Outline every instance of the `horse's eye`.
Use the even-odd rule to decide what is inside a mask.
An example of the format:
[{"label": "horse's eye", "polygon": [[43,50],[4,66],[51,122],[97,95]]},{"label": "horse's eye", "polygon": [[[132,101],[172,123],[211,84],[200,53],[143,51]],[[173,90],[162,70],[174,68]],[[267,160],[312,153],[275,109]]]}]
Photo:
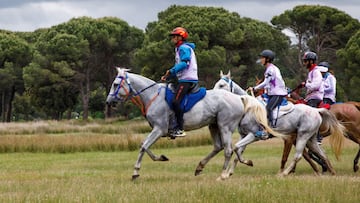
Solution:
[{"label": "horse's eye", "polygon": [[220,88],[223,88],[224,86],[225,85],[220,85]]},{"label": "horse's eye", "polygon": [[119,85],[119,84],[114,83],[113,85],[115,90],[116,89],[117,89]]}]

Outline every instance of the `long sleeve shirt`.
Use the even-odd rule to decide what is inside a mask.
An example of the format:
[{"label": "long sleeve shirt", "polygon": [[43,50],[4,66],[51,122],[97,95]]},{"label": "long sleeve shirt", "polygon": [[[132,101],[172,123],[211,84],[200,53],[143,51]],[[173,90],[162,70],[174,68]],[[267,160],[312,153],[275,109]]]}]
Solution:
[{"label": "long sleeve shirt", "polygon": [[323,81],[324,91],[324,99],[326,98],[331,99],[335,104],[336,100],[335,98],[336,94],[336,78],[331,73],[327,72],[328,73],[325,73]]},{"label": "long sleeve shirt", "polygon": [[307,92],[306,90],[306,95],[305,100],[307,101],[311,99],[316,99],[323,100],[324,93],[323,78],[321,73],[320,70],[318,70],[316,65],[314,65],[310,70],[308,74],[308,76],[305,85]]},{"label": "long sleeve shirt", "polygon": [[266,67],[266,69],[264,75],[264,81],[258,85],[254,87],[255,90],[262,89],[264,88],[266,93],[271,96],[276,95],[283,96],[287,95],[287,92],[284,80],[283,80],[282,76],[278,67],[271,63]]}]

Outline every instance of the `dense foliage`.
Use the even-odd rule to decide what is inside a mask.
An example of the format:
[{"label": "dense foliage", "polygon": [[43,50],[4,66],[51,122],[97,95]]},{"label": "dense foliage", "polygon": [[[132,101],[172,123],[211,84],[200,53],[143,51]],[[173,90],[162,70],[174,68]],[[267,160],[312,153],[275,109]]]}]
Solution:
[{"label": "dense foliage", "polygon": [[[210,89],[218,79],[220,70],[232,72],[233,79],[244,88],[254,85],[256,77],[262,78],[264,68],[255,62],[263,49],[272,49],[276,54],[275,64],[279,66],[289,88],[294,87],[305,78],[306,69],[302,68],[301,57],[304,51],[311,50],[318,53],[321,61],[325,60],[329,62],[338,79],[338,101],[360,100],[356,88],[360,81],[359,68],[360,64],[359,57],[360,22],[334,7],[301,5],[272,18],[272,25],[252,19],[241,17],[238,13],[230,12],[222,8],[173,5],[158,14],[158,20],[147,24],[145,31],[129,25],[122,20],[114,17],[106,17],[95,19],[88,17],[75,18],[61,24],[52,27],[24,33],[20,32],[0,31],[0,69],[1,121],[42,119],[97,118],[103,118],[114,113],[127,117],[135,117],[141,115],[132,104],[123,104],[115,111],[105,106],[104,102],[115,73],[114,66],[127,67],[156,81],[174,64],[174,48],[168,35],[173,28],[179,26],[186,27],[190,35],[188,41],[195,43],[199,70],[200,84]],[[286,30],[295,33],[296,39],[291,39],[282,32]]]}]

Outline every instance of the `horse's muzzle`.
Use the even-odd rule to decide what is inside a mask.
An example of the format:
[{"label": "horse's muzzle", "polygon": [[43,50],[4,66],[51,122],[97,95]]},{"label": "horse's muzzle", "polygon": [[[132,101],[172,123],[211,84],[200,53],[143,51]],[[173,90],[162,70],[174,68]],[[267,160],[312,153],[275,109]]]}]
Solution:
[{"label": "horse's muzzle", "polygon": [[117,104],[117,100],[115,100],[112,96],[108,96],[106,100],[106,105],[113,107],[115,107]]}]

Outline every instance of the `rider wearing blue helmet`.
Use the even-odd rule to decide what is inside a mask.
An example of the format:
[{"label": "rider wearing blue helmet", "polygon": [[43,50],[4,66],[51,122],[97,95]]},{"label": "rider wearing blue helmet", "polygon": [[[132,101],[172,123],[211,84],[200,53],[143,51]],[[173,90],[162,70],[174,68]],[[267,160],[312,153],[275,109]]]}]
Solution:
[{"label": "rider wearing blue helmet", "polygon": [[[265,67],[264,80],[263,82],[253,88],[255,91],[259,89],[265,89],[265,92],[268,96],[268,102],[266,106],[268,118],[271,127],[276,127],[273,121],[273,115],[272,111],[279,105],[280,105],[283,99],[287,94],[285,83],[280,72],[279,68],[272,63],[275,57],[275,53],[270,50],[264,50],[259,54],[260,58],[260,63]],[[252,87],[248,88],[252,90]]]}]

